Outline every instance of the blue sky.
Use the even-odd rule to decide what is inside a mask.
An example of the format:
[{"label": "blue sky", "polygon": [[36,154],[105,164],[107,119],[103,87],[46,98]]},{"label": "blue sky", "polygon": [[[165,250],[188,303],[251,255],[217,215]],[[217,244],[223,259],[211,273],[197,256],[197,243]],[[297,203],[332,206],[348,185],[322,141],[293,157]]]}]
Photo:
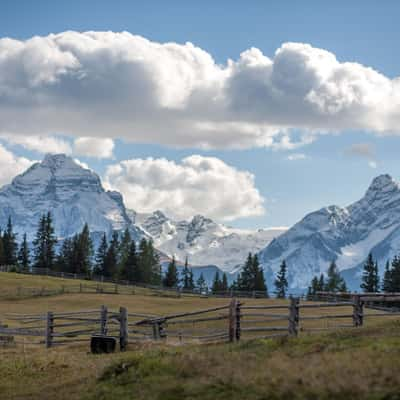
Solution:
[{"label": "blue sky", "polygon": [[[24,41],[33,37],[68,31],[126,31],[154,42],[175,42],[181,44],[191,42],[211,55],[217,64],[225,66],[228,58],[237,61],[243,51],[255,47],[271,60],[284,42],[295,42],[309,44],[314,48],[326,50],[335,55],[338,62],[354,62],[377,71],[390,81],[399,75],[400,55],[398,51],[400,3],[396,1],[354,1],[349,4],[345,1],[327,2],[314,1],[238,2],[218,1],[187,2],[179,1],[160,2],[110,1],[3,1],[0,17],[0,38],[10,37]],[[105,177],[108,166],[117,164],[123,160],[154,158],[165,158],[176,163],[172,167],[181,165],[184,158],[197,154],[206,157],[215,157],[236,171],[252,173],[254,177],[254,183],[238,184],[238,192],[252,186],[249,195],[257,208],[256,189],[263,200],[265,212],[240,212],[240,208],[245,209],[246,196],[231,205],[228,199],[212,212],[214,217],[239,227],[290,226],[309,212],[329,204],[347,205],[362,196],[373,177],[381,173],[388,173],[399,179],[398,168],[399,137],[394,122],[398,116],[390,114],[380,130],[381,111],[366,124],[372,109],[361,106],[367,116],[353,125],[350,116],[336,127],[334,118],[329,119],[325,128],[324,121],[306,128],[291,123],[290,137],[301,136],[304,131],[313,131],[313,141],[296,148],[265,146],[250,142],[238,149],[232,136],[226,147],[220,144],[206,151],[196,140],[180,145],[179,138],[169,141],[170,130],[161,134],[165,121],[155,126],[154,138],[147,140],[148,125],[130,141],[126,134],[119,137],[118,123],[109,125],[110,134],[102,133],[98,137],[110,136],[115,142],[111,157],[97,158],[82,150],[75,155]],[[9,136],[3,140],[3,147],[15,156],[33,160],[41,159],[42,155],[38,148],[17,143],[9,138],[17,135],[30,136],[29,126],[18,126],[12,131],[14,124],[4,122],[4,115],[11,117],[20,114],[3,114],[0,129]],[[57,120],[57,125],[32,127],[32,136],[37,135],[43,127],[43,135],[56,134],[73,148],[73,139],[78,136],[97,136],[95,125],[92,133],[78,125],[76,131],[66,123],[66,131],[59,131],[63,125]],[[216,201],[219,189],[202,175],[203,192],[210,192],[210,202]],[[227,188],[236,185],[235,180],[244,178],[227,169],[232,175],[226,182],[227,197],[236,197],[235,190]],[[133,181],[133,177],[109,175],[109,180],[115,179],[115,187],[119,189]],[[160,196],[160,201],[154,203],[161,209],[168,196],[167,187],[163,193],[154,190],[154,196]],[[130,193],[130,204],[139,209],[150,195],[146,192],[136,206],[134,196]],[[198,203],[198,212],[206,213],[204,195]],[[251,96],[244,115],[260,104],[253,105]],[[185,201],[194,203],[193,212],[197,211],[194,195],[189,195]],[[6,108],[9,104],[0,91],[0,104]],[[287,110],[282,106],[278,114],[291,114],[290,103]],[[158,115],[150,113],[140,118],[159,119]],[[33,70],[44,68],[42,64],[37,66],[33,57]],[[170,196],[182,196],[181,192],[170,191]],[[132,173],[136,172],[137,164],[132,164]],[[151,178],[144,176],[141,181]]]}]

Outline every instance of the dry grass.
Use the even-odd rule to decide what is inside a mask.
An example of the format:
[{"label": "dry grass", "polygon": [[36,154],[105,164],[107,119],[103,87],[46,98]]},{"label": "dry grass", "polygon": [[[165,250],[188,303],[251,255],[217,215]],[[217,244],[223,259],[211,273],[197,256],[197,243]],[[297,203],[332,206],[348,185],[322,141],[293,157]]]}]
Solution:
[{"label": "dry grass", "polygon": [[[22,346],[12,349],[0,349],[0,400],[30,399],[34,400],[61,399],[153,399],[251,400],[260,399],[399,399],[400,387],[400,348],[399,323],[389,316],[382,324],[382,318],[373,317],[366,320],[365,328],[334,333],[309,335],[301,332],[298,339],[244,341],[233,346],[228,344],[201,346],[130,345],[129,352],[97,356],[88,354],[88,345],[61,347],[47,350],[43,347]],[[82,293],[14,300],[0,298],[0,323],[7,312],[22,313],[44,313],[48,311],[76,311],[84,309],[97,309],[103,304],[114,310],[122,306],[128,307],[128,311],[162,315],[228,304],[228,299],[189,297],[174,298],[154,296],[145,291],[134,295],[90,294]],[[0,290],[22,286],[60,285],[60,279],[0,273]],[[351,314],[351,307],[301,310],[301,315]],[[306,321],[304,327],[327,327],[352,322],[350,318],[344,320]],[[287,304],[287,301],[244,299],[246,305]],[[288,310],[277,310],[272,313],[283,314]],[[214,327],[221,327],[226,321],[216,323]],[[273,325],[286,325],[286,321],[281,321]],[[64,279],[66,285],[75,281]]]}]

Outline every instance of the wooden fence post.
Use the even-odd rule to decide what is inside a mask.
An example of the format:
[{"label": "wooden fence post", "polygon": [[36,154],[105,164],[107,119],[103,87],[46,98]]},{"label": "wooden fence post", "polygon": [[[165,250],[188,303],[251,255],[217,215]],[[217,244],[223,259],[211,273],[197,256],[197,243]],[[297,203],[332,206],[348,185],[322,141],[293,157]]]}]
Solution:
[{"label": "wooden fence post", "polygon": [[241,336],[241,303],[239,302],[237,302],[236,307],[236,340],[239,341]]},{"label": "wooden fence post", "polygon": [[289,317],[289,323],[288,332],[290,336],[297,336],[298,332],[299,314],[299,298],[291,297],[290,296]]},{"label": "wooden fence post", "polygon": [[52,346],[54,327],[54,317],[53,312],[48,312],[47,315],[46,335],[45,341],[46,343],[46,348],[50,348]]},{"label": "wooden fence post", "polygon": [[358,295],[354,295],[353,298],[353,326],[358,327],[363,325],[363,303],[360,296]]},{"label": "wooden fence post", "polygon": [[233,298],[230,303],[229,312],[229,342],[233,342],[237,340],[237,306],[238,304],[237,299]]},{"label": "wooden fence post", "polygon": [[120,307],[119,319],[120,325],[120,351],[125,351],[128,343],[128,332],[127,313],[127,309],[124,307]]},{"label": "wooden fence post", "polygon": [[108,312],[107,311],[107,307],[104,305],[101,306],[100,319],[100,334],[103,335],[107,335],[107,316]]},{"label": "wooden fence post", "polygon": [[152,326],[153,328],[153,339],[156,340],[160,340],[161,335],[160,334],[160,322],[156,321],[157,322],[154,322]]}]

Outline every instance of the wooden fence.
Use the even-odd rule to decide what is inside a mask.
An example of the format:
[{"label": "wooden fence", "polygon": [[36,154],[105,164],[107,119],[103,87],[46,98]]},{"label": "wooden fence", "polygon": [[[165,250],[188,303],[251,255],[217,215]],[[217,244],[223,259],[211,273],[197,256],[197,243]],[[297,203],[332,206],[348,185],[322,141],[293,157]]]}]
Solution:
[{"label": "wooden fence", "polygon": [[32,315],[6,314],[5,319],[10,325],[0,324],[0,338],[23,337],[24,343],[41,344],[50,347],[78,342],[88,342],[92,335],[106,335],[118,338],[121,350],[125,350],[128,342],[159,341],[161,340],[180,343],[191,342],[201,343],[220,342],[235,342],[243,339],[268,338],[283,336],[296,336],[301,332],[310,332],[346,328],[357,328],[363,326],[366,320],[384,317],[399,317],[400,311],[376,310],[364,310],[365,301],[372,302],[400,302],[400,294],[396,293],[389,296],[376,294],[352,295],[348,301],[327,301],[311,302],[292,297],[287,301],[275,301],[276,304],[267,304],[247,305],[234,298],[229,304],[195,311],[160,316],[143,313],[132,313],[122,306],[118,311],[108,310],[105,305],[96,310],[84,310],[77,312],[49,312],[45,315],[36,314]]}]

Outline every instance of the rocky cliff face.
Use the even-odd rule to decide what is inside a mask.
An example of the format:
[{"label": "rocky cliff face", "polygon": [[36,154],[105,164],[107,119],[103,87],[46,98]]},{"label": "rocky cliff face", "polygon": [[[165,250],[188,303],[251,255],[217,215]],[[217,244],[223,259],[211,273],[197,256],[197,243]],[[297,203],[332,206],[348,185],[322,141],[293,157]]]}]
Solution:
[{"label": "rocky cliff face", "polygon": [[134,235],[138,237],[142,234],[140,230],[132,224],[123,204],[122,196],[118,193],[105,191],[97,174],[90,170],[82,167],[71,158],[65,155],[47,155],[42,162],[35,163],[27,171],[13,179],[12,183],[0,189],[0,226],[6,226],[8,217],[11,216],[15,230],[20,236],[26,232],[30,241],[34,238],[40,216],[50,210],[54,219],[55,233],[60,239],[70,236],[80,231],[86,222],[93,234],[105,232],[109,234],[114,230],[121,230],[129,227]]},{"label": "rocky cliff face", "polygon": [[330,206],[309,214],[285,233],[270,243],[265,249],[260,252],[260,260],[270,279],[277,272],[281,260],[285,259],[288,265],[290,288],[306,288],[314,275],[326,272],[330,261],[335,260],[339,268],[351,287],[358,288],[362,265],[370,251],[378,261],[382,272],[387,259],[400,252],[400,186],[390,175],[381,175],[374,179],[363,198],[347,207]]}]

